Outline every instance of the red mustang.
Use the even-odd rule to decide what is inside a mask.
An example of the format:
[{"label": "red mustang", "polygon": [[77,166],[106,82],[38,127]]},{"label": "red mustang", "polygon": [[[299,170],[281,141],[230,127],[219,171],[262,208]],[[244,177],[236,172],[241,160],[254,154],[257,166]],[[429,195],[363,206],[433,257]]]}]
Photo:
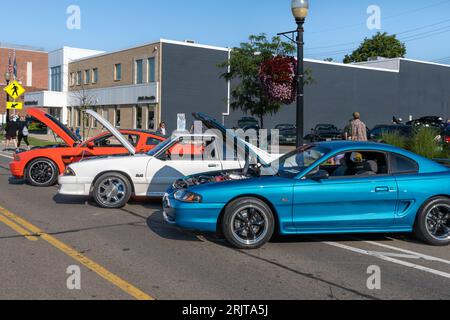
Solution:
[{"label": "red mustang", "polygon": [[[92,156],[100,156],[125,155],[129,153],[125,147],[110,133],[106,132],[99,135],[84,142],[80,141],[75,134],[59,121],[52,116],[39,109],[29,109],[28,114],[43,123],[65,142],[65,144],[45,147],[35,148],[29,151],[14,154],[14,159],[10,164],[10,168],[13,176],[20,179],[24,178],[32,185],[42,187],[46,187],[56,184],[59,175],[64,171],[66,166],[70,164]],[[135,148],[137,152],[148,152],[161,142],[166,138],[148,132],[136,130],[120,130],[121,134],[128,138]]]}]

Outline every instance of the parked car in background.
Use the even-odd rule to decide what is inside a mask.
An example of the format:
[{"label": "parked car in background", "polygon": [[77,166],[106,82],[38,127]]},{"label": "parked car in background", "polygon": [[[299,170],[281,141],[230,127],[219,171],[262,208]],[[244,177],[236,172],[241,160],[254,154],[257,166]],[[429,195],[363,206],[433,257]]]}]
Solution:
[{"label": "parked car in background", "polygon": [[225,171],[186,177],[174,183],[165,196],[163,202],[164,217],[167,222],[181,228],[205,232],[221,232],[230,244],[241,249],[253,249],[261,247],[269,241],[275,232],[282,235],[305,234],[381,233],[413,233],[423,241],[431,245],[440,246],[450,245],[450,170],[442,165],[404,150],[385,144],[334,141],[307,145],[288,154],[269,165],[262,163],[253,170]]},{"label": "parked car in background", "polygon": [[409,125],[402,125],[400,124],[396,125],[392,124],[394,125],[379,125],[375,126],[372,130],[371,129],[368,136],[369,140],[374,141],[380,142],[383,138],[383,134],[397,134],[404,137],[409,138],[413,135],[414,131],[413,127]]},{"label": "parked car in background", "polygon": [[311,134],[305,137],[305,139],[310,141],[311,142],[334,141],[338,140],[342,140],[342,135],[343,137],[342,131],[338,129],[335,125],[329,124],[318,124],[315,128],[311,129]]},{"label": "parked car in background", "polygon": [[245,130],[243,131],[251,130],[253,130],[252,129],[257,131],[260,130],[260,126],[258,120],[252,117],[242,117],[238,122],[238,126],[239,128]]},{"label": "parked car in background", "polygon": [[[127,149],[110,133],[102,133],[84,142],[79,140],[72,131],[51,115],[39,109],[29,109],[28,114],[48,127],[57,136],[62,139],[63,143],[44,147],[33,148],[31,151],[18,152],[14,155],[14,159],[10,164],[10,169],[13,176],[19,179],[25,178],[30,185],[41,187],[47,187],[56,184],[59,175],[63,173],[67,165],[90,157],[115,155],[122,154],[128,154]],[[120,133],[126,137],[138,152],[147,152],[166,139],[158,135],[148,132],[137,130],[120,130]]]},{"label": "parked car in background", "polygon": [[444,129],[445,125],[444,121],[442,117],[434,116],[427,116],[418,119],[407,122],[406,124],[415,127],[425,126],[426,127],[432,127],[440,130]]},{"label": "parked car in background", "polygon": [[[297,141],[297,128],[295,125],[291,124],[279,124],[274,127],[275,130],[278,130],[279,136],[279,141],[280,145],[295,145]],[[269,133],[268,141],[271,142],[273,136]]]}]

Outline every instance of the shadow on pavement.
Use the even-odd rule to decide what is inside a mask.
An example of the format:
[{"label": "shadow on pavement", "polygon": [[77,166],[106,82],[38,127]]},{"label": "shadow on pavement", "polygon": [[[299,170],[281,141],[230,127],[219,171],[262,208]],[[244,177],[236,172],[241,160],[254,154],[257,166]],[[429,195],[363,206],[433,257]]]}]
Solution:
[{"label": "shadow on pavement", "polygon": [[150,216],[147,220],[147,225],[150,230],[162,238],[169,240],[186,241],[190,241],[201,242],[201,240],[194,234],[190,232],[182,230],[171,225],[166,223],[164,220],[162,211],[157,211]]},{"label": "shadow on pavement", "polygon": [[90,198],[85,196],[67,196],[58,194],[53,197],[53,201],[57,204],[63,204],[82,205],[91,204]]},{"label": "shadow on pavement", "polygon": [[13,177],[10,177],[8,180],[9,184],[12,185],[25,185],[27,184],[25,179],[17,179]]}]

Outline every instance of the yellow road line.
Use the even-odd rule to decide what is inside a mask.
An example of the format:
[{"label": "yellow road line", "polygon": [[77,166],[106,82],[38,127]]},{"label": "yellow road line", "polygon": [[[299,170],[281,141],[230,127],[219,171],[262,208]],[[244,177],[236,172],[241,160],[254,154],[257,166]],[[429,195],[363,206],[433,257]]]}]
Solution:
[{"label": "yellow road line", "polygon": [[23,236],[27,239],[31,241],[38,241],[38,239],[36,236],[30,235],[32,234],[30,231],[26,230],[20,226],[10,220],[4,216],[2,215],[0,215],[0,222],[2,222],[6,225]]},{"label": "yellow road line", "polygon": [[139,300],[155,300],[155,299],[109,271],[100,265],[78,252],[74,249],[60,241],[54,237],[44,232],[37,227],[31,224],[22,218],[1,207],[0,208],[0,213],[1,213],[16,223],[29,230],[34,234],[38,235],[40,239],[44,240],[56,248],[77,261],[120,289],[130,295]]}]

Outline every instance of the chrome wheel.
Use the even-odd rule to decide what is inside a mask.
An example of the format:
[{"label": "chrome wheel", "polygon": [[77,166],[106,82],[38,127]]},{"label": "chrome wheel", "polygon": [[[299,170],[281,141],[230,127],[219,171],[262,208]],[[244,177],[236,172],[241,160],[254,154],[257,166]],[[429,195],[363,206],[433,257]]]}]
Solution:
[{"label": "chrome wheel", "polygon": [[55,172],[55,168],[50,162],[42,160],[43,161],[39,161],[35,162],[30,166],[29,171],[29,177],[32,183],[36,185],[45,185],[49,183],[53,178],[54,180]]},{"label": "chrome wheel", "polygon": [[426,227],[429,234],[435,239],[441,241],[450,240],[450,205],[444,204],[437,204],[429,209],[426,215]]},{"label": "chrome wheel", "polygon": [[127,190],[126,183],[121,179],[116,177],[112,177],[104,180],[100,183],[97,192],[98,198],[103,205],[110,207],[116,205],[124,200],[126,196]]},{"label": "chrome wheel", "polygon": [[231,219],[232,235],[238,242],[244,245],[254,245],[258,243],[265,238],[267,234],[269,229],[268,220],[266,213],[256,207],[252,205],[248,206],[240,209],[233,214]]}]

